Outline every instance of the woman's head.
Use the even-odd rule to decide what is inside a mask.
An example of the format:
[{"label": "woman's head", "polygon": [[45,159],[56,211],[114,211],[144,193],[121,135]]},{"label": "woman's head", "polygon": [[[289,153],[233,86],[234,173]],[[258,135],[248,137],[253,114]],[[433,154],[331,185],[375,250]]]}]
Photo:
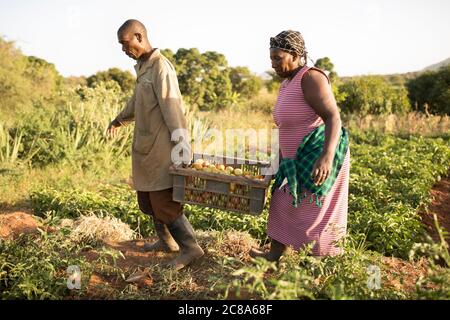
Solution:
[{"label": "woman's head", "polygon": [[284,78],[289,77],[293,70],[297,69],[298,67],[306,64],[307,57],[307,53],[304,40],[301,34],[297,31],[288,30],[280,33],[276,36],[270,38],[270,56],[272,64],[272,67],[280,77]]}]

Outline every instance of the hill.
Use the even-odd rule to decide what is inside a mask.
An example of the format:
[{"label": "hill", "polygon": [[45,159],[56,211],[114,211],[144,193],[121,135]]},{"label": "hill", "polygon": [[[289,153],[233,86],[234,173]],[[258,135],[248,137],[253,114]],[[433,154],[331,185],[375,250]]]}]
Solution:
[{"label": "hill", "polygon": [[428,71],[436,71],[442,67],[449,65],[450,65],[450,57],[438,63],[431,65],[427,67],[420,71],[423,71],[421,72]]},{"label": "hill", "polygon": [[[450,65],[450,57],[438,63],[426,67],[419,71],[403,73],[392,74],[374,75],[382,77],[386,80],[393,85],[398,86],[404,85],[407,81],[412,79],[427,71],[436,71],[445,66]],[[339,78],[344,82],[348,81],[352,79],[360,77],[365,75],[357,75],[359,76],[343,77]]]}]

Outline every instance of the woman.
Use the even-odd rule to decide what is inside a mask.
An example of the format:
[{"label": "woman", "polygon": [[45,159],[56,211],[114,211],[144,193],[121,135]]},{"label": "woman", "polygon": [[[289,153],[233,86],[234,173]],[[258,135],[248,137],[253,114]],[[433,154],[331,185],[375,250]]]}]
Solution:
[{"label": "woman", "polygon": [[[307,56],[304,40],[298,31],[287,30],[270,39],[270,55],[272,67],[281,78],[285,79],[281,85],[273,116],[279,130],[279,137],[281,164],[277,174],[270,205],[267,234],[272,239],[269,253],[254,249],[249,252],[252,257],[262,257],[270,261],[278,261],[288,245],[298,251],[313,242],[312,255],[317,256],[337,255],[342,251],[335,243],[346,234],[348,203],[348,189],[350,158],[347,132],[342,128],[339,112],[332,91],[328,77],[323,71],[306,66]],[[311,163],[310,168],[303,164],[305,159]],[[295,174],[285,168],[289,166],[295,169]],[[307,176],[300,174],[306,168],[308,169]],[[310,158],[311,153],[317,152],[315,157]]]}]

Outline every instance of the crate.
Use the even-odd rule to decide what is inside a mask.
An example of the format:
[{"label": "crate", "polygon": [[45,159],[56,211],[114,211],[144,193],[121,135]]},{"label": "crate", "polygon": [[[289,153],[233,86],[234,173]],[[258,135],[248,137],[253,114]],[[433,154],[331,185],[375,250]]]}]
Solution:
[{"label": "crate", "polygon": [[[173,175],[173,200],[182,203],[190,204],[247,214],[258,215],[263,211],[267,197],[267,194],[271,179],[271,176],[265,176],[263,180],[257,180],[246,177],[199,171],[180,165],[172,165],[168,172]],[[221,158],[208,155],[195,154],[193,162],[198,159],[203,159],[215,164],[222,164],[236,168],[241,168],[246,171],[259,175],[263,167],[269,167],[271,163],[258,161],[252,161],[245,159],[221,157]]]}]

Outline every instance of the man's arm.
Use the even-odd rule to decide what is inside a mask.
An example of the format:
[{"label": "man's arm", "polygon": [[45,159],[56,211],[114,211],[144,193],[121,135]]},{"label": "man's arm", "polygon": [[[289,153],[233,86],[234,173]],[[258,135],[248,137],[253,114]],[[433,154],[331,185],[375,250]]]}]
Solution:
[{"label": "man's arm", "polygon": [[173,134],[176,129],[187,129],[187,122],[184,113],[184,109],[183,100],[179,89],[178,82],[175,72],[171,70],[161,69],[159,73],[158,79],[155,80],[155,90],[164,120],[171,134]]},{"label": "man's arm", "polygon": [[107,129],[106,135],[109,137],[114,138],[116,135],[116,130],[121,126],[123,126],[130,122],[134,121],[135,111],[135,98],[136,92],[135,90],[132,96],[124,108],[109,125]]},{"label": "man's arm", "polygon": [[125,125],[130,122],[134,121],[135,113],[135,106],[136,92],[135,90],[132,96],[124,108],[113,121],[115,121],[121,125]]},{"label": "man's arm", "polygon": [[177,129],[186,129],[187,127],[186,119],[184,113],[184,108],[181,94],[179,90],[177,78],[174,72],[162,69],[159,73],[159,78],[155,81],[156,87],[156,92],[158,100],[164,120],[171,134]]},{"label": "man's arm", "polygon": [[[190,138],[187,126],[187,121],[184,112],[183,100],[179,89],[177,77],[175,72],[170,65],[162,63],[161,68],[158,73],[158,78],[154,80],[155,87],[155,91],[162,114],[164,120],[171,134],[171,139],[176,141],[174,142],[178,144],[175,153],[179,154],[180,149],[183,149],[183,162],[190,162],[192,150],[191,152]],[[180,139],[182,136],[182,143],[179,145]]]}]

